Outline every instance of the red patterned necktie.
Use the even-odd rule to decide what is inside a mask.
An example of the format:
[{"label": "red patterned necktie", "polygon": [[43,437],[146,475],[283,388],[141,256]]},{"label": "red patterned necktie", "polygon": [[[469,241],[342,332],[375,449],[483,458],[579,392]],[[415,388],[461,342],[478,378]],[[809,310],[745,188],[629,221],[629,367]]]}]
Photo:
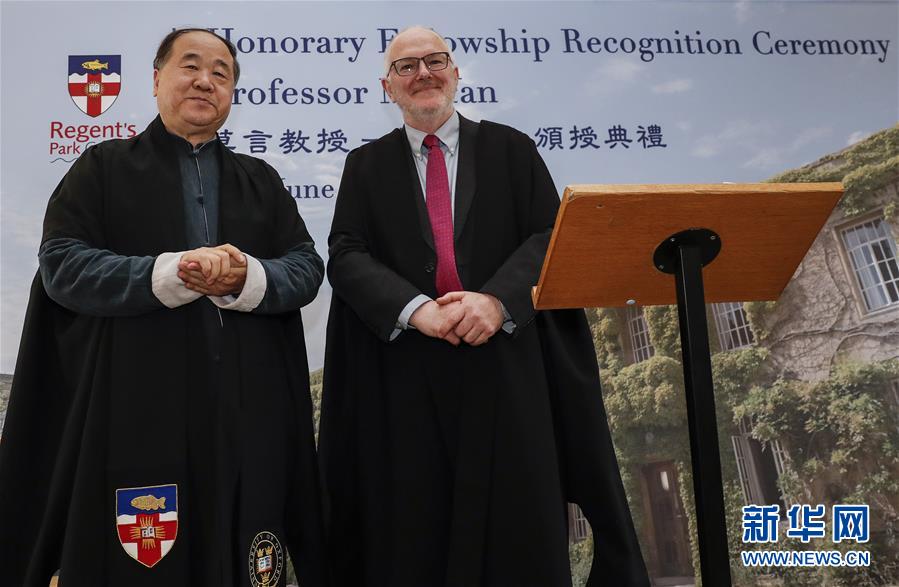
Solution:
[{"label": "red patterned necktie", "polygon": [[453,232],[453,218],[449,184],[445,162],[439,139],[434,135],[427,135],[423,143],[428,149],[428,158],[426,172],[426,202],[437,255],[436,288],[439,296],[452,291],[462,291],[463,287],[458,277],[454,251]]}]

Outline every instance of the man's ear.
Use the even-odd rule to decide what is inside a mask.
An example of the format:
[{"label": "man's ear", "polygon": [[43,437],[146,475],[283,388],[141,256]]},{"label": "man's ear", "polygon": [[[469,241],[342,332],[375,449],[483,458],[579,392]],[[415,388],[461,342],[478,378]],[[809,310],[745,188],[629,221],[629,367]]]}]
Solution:
[{"label": "man's ear", "polygon": [[154,69],[153,78],[153,97],[157,97],[158,93],[159,75],[159,71],[158,69]]},{"label": "man's ear", "polygon": [[391,102],[395,102],[395,100],[390,89],[387,78],[381,78],[381,84],[382,88],[386,93],[391,100]]}]

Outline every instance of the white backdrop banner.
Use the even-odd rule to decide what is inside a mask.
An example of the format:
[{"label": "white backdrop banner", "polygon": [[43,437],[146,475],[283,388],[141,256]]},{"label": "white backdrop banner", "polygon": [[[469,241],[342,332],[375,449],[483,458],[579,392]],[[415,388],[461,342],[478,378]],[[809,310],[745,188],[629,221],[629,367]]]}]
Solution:
[{"label": "white backdrop banner", "polygon": [[[212,29],[236,43],[242,68],[230,118],[219,134],[229,147],[264,158],[279,171],[308,225],[321,255],[326,258],[328,231],[346,152],[401,125],[401,115],[380,90],[385,47],[398,30],[415,23],[430,26],[448,38],[462,76],[456,107],[466,116],[514,125],[534,138],[560,190],[571,183],[755,182],[840,149],[899,120],[899,69],[897,63],[898,2],[692,2],[668,0],[660,2],[134,2],[1,2],[2,29],[2,94],[0,283],[0,372],[13,370],[47,199],[74,159],[90,144],[139,133],[157,113],[152,93],[152,60],[159,40],[174,27],[195,26]],[[303,311],[311,369],[321,367],[330,290],[326,282],[316,300]]]}]

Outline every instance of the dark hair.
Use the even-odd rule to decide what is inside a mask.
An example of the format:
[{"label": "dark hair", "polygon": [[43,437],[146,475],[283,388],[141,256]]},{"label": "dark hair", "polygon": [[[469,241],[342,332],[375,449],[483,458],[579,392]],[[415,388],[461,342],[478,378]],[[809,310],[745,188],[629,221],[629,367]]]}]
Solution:
[{"label": "dark hair", "polygon": [[227,48],[233,60],[234,78],[236,84],[240,76],[240,66],[238,62],[236,48],[232,42],[225,38],[207,29],[201,28],[181,28],[172,31],[164,37],[159,46],[153,62],[154,69],[161,69],[165,64],[170,56],[172,48],[176,40],[181,36],[188,33],[197,32],[201,32],[209,34],[220,40]]}]

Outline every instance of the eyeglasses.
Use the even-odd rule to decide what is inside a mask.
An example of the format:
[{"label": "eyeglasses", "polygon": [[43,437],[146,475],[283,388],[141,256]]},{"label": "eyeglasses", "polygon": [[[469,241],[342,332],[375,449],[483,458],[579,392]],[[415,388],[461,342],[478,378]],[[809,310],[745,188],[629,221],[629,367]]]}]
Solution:
[{"label": "eyeglasses", "polygon": [[422,57],[407,57],[393,61],[388,69],[388,76],[391,68],[400,76],[409,76],[413,75],[419,70],[420,62],[424,62],[427,69],[432,72],[446,69],[450,61],[449,52],[435,52]]}]

